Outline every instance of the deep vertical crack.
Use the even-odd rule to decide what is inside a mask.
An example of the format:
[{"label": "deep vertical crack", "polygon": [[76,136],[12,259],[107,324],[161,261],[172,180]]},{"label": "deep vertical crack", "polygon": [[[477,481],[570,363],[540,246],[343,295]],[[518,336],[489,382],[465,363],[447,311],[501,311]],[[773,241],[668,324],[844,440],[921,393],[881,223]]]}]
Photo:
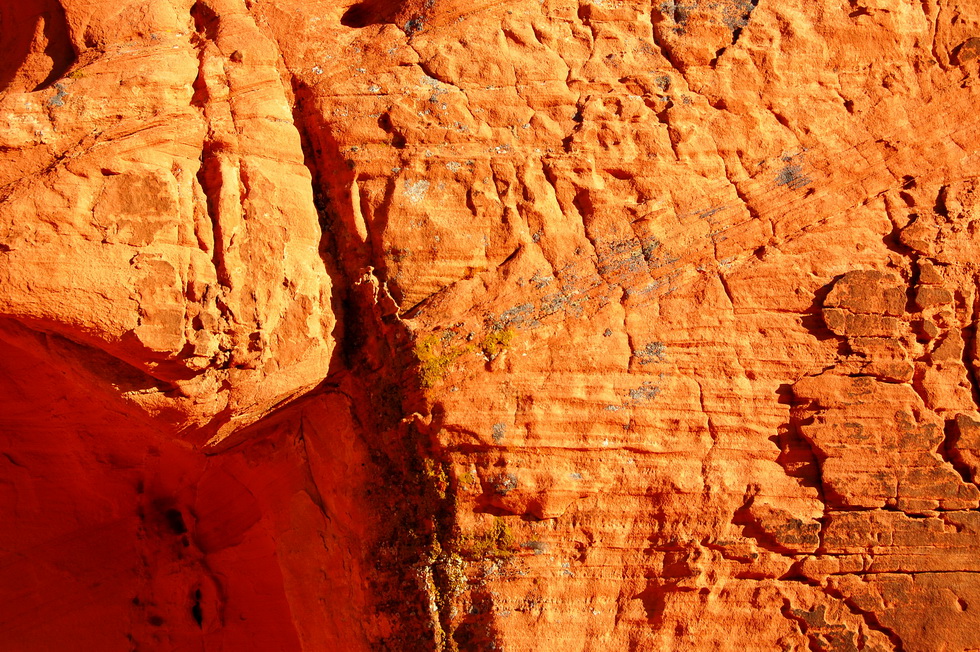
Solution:
[{"label": "deep vertical crack", "polygon": [[[440,411],[428,403],[419,376],[413,334],[405,322],[379,305],[377,289],[385,282],[383,252],[357,236],[353,206],[345,199],[356,178],[318,107],[314,91],[295,78],[291,81],[294,93],[293,120],[300,137],[321,228],[320,252],[332,281],[337,344],[336,361],[322,391],[338,391],[347,396],[359,439],[369,452],[374,478],[366,487],[357,487],[377,525],[377,537],[364,543],[374,567],[366,579],[375,594],[373,607],[389,622],[398,623],[394,630],[373,642],[381,649],[454,650],[453,636],[456,619],[452,605],[456,595],[453,565],[453,551],[458,529],[455,523],[455,486],[447,481],[447,460],[439,442]],[[388,212],[391,203],[378,207],[378,212]],[[389,200],[395,189],[391,180],[388,190]]]}]

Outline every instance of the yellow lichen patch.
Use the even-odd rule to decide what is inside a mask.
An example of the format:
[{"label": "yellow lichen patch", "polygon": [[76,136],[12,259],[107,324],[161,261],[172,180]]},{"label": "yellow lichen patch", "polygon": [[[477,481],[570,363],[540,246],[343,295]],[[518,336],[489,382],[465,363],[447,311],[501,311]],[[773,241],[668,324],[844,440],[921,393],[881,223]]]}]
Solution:
[{"label": "yellow lichen patch", "polygon": [[421,384],[425,387],[432,387],[447,374],[451,365],[461,356],[474,350],[473,345],[453,346],[452,341],[452,333],[440,337],[434,334],[429,335],[417,341],[414,348],[415,355],[419,362],[419,373]]},{"label": "yellow lichen patch", "polygon": [[417,340],[414,346],[414,353],[419,362],[419,377],[423,387],[432,387],[446,376],[455,362],[461,357],[471,353],[482,352],[485,359],[492,360],[510,347],[516,335],[514,329],[495,329],[488,332],[479,340],[475,340],[475,334],[471,333],[466,339],[466,343],[456,342],[457,334],[452,331],[447,331],[442,334],[431,334]]},{"label": "yellow lichen patch", "polygon": [[448,477],[442,465],[429,458],[425,458],[423,463],[425,479],[431,483],[437,494],[440,500],[445,499],[447,490],[449,485]]},{"label": "yellow lichen patch", "polygon": [[502,517],[495,517],[493,524],[489,530],[480,534],[466,535],[462,537],[461,546],[461,551],[464,556],[473,559],[481,559],[494,557],[499,558],[504,558],[512,556],[515,545],[515,539],[510,527]]},{"label": "yellow lichen patch", "polygon": [[480,348],[486,357],[490,359],[494,359],[510,346],[516,334],[513,329],[508,328],[506,329],[490,331],[480,342]]}]

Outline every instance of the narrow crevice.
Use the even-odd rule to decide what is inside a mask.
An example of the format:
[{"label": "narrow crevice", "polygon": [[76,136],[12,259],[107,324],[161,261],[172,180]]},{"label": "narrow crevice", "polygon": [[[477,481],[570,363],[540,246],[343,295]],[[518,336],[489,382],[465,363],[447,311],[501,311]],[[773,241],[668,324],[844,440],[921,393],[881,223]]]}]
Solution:
[{"label": "narrow crevice", "polygon": [[358,438],[367,450],[374,480],[359,489],[367,502],[366,507],[376,515],[377,535],[364,543],[374,569],[365,580],[375,597],[372,606],[384,620],[398,625],[373,643],[380,649],[450,650],[459,619],[453,604],[458,590],[453,554],[459,534],[455,519],[455,488],[448,480],[447,452],[440,446],[441,410],[429,404],[420,376],[415,336],[404,321],[379,306],[377,288],[386,283],[384,252],[376,240],[391,212],[396,180],[389,178],[385,198],[373,208],[367,241],[362,240],[350,194],[356,178],[352,163],[346,159],[330,125],[324,118],[313,90],[294,77],[294,124],[299,133],[321,227],[320,252],[333,286],[333,309],[337,319],[335,360],[321,391],[347,395]]},{"label": "narrow crevice", "polygon": [[944,430],[944,437],[937,451],[941,458],[949,464],[959,475],[965,484],[974,484],[973,471],[963,458],[958,448],[959,441],[961,437],[960,427],[956,419],[945,421]]},{"label": "narrow crevice", "polygon": [[219,23],[219,18],[215,12],[205,3],[198,0],[191,8],[190,13],[194,23],[195,32],[203,39],[214,42],[216,39],[217,28]]},{"label": "narrow crevice", "polygon": [[749,214],[752,219],[763,220],[762,216],[754,205],[754,203],[751,198],[742,187],[741,182],[732,181],[730,182],[738,197]]},{"label": "narrow crevice", "polygon": [[205,141],[200,160],[200,165],[197,175],[197,180],[205,196],[205,207],[211,227],[212,246],[210,254],[218,282],[225,287],[230,287],[232,282],[230,273],[225,263],[226,259],[225,240],[222,230],[222,222],[220,208],[220,199],[224,182],[224,177],[221,167],[221,161],[217,153],[219,149],[213,141]]},{"label": "narrow crevice", "polygon": [[789,421],[781,427],[774,439],[781,451],[776,461],[784,470],[788,476],[796,479],[801,486],[814,489],[823,508],[824,514],[816,519],[820,525],[817,535],[817,552],[824,551],[824,535],[825,521],[828,510],[828,498],[824,480],[821,456],[803,432],[803,427],[812,423],[815,419],[814,414],[804,417],[807,412],[811,411],[811,405],[802,403],[795,394],[792,385],[787,384],[780,386],[780,401],[789,405]]},{"label": "narrow crevice", "polygon": [[949,186],[943,186],[936,195],[936,202],[932,209],[939,215],[949,221],[949,209],[946,205],[946,201],[949,194]]},{"label": "narrow crevice", "polygon": [[191,616],[199,628],[203,629],[203,611],[201,603],[202,599],[202,592],[200,588],[196,588],[192,596],[192,604],[190,610]]},{"label": "narrow crevice", "polygon": [[[230,271],[226,264],[225,238],[222,229],[221,198],[225,182],[221,158],[231,147],[215,134],[209,115],[210,91],[205,71],[207,51],[215,39],[219,17],[203,2],[196,2],[190,10],[195,30],[192,40],[198,56],[198,73],[193,84],[192,106],[198,110],[207,130],[200,157],[200,163],[196,177],[198,183],[205,197],[205,208],[211,228],[211,248],[209,252],[218,282],[223,288],[229,288],[233,285]],[[221,309],[223,317],[227,319],[231,317],[226,307]],[[219,308],[226,305],[221,301],[217,301]],[[198,240],[203,246],[204,242],[199,235]]]},{"label": "narrow crevice", "polygon": [[980,411],[980,338],[978,338],[978,330],[980,330],[980,278],[974,278],[974,289],[973,304],[971,308],[971,314],[967,324],[961,332],[964,343],[962,351],[962,360],[970,386],[971,394],[974,403]]},{"label": "narrow crevice", "polygon": [[391,118],[389,113],[383,113],[378,119],[378,126],[384,131],[390,135],[391,139],[390,145],[396,149],[405,149],[407,141],[405,135],[393,125]]},{"label": "narrow crevice", "polygon": [[902,640],[895,631],[882,624],[876,613],[865,610],[859,607],[852,599],[847,597],[840,591],[823,584],[822,589],[827,595],[840,601],[853,614],[861,617],[867,627],[872,630],[882,634],[890,641],[893,646],[894,652],[904,652],[904,645]]},{"label": "narrow crevice", "polygon": [[810,631],[809,623],[793,608],[789,600],[784,598],[781,612],[785,618],[796,624],[800,632],[807,638],[808,644],[808,649],[812,652],[825,652],[826,648]]},{"label": "narrow crevice", "polygon": [[576,103],[576,110],[572,117],[574,125],[569,133],[562,140],[563,151],[567,153],[572,153],[575,137],[583,129],[584,121],[583,112],[585,107],[581,96]]},{"label": "narrow crevice", "polygon": [[759,4],[760,0],[749,0],[745,5],[745,0],[741,0],[741,3],[744,7],[744,13],[738,18],[732,31],[732,37],[731,46],[735,46],[740,38],[743,30],[747,26],[752,14]]},{"label": "narrow crevice", "polygon": [[723,272],[719,272],[718,276],[720,283],[731,306],[733,314],[735,313],[735,305],[733,293],[727,278]]},{"label": "narrow crevice", "polygon": [[422,60],[420,55],[419,63],[417,64],[423,73],[424,74],[431,79],[457,90],[461,90],[455,83],[443,77],[437,73],[429,66],[427,62]]},{"label": "narrow crevice", "polygon": [[[663,18],[659,22],[655,14],[660,12],[655,4],[650,13],[651,39],[658,49],[663,57],[674,70],[678,72],[687,82],[683,66],[674,57],[668,46],[659,25]],[[677,12],[683,10],[678,4],[674,2],[674,22],[677,24],[684,24],[677,15]]]}]

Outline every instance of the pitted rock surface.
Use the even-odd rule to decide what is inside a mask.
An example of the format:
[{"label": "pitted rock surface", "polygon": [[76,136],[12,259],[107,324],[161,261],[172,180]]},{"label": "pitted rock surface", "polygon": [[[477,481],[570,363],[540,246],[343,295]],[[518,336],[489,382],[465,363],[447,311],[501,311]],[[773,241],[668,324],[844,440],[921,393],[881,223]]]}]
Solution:
[{"label": "pitted rock surface", "polygon": [[930,652],[980,649],[980,344],[980,138],[980,5],[968,0],[519,0],[464,2],[453,0],[0,0],[0,462],[0,641],[12,650],[894,650]]}]

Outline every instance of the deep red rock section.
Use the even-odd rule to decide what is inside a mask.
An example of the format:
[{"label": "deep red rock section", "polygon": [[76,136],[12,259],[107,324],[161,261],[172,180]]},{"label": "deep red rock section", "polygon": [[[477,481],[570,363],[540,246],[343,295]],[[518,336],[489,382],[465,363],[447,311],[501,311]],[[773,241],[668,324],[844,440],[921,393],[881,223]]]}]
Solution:
[{"label": "deep red rock section", "polygon": [[980,649],[980,297],[979,6],[967,0],[716,0],[310,1],[232,0],[9,0],[0,4],[0,504],[0,648],[14,650],[868,650],[924,652]]}]

